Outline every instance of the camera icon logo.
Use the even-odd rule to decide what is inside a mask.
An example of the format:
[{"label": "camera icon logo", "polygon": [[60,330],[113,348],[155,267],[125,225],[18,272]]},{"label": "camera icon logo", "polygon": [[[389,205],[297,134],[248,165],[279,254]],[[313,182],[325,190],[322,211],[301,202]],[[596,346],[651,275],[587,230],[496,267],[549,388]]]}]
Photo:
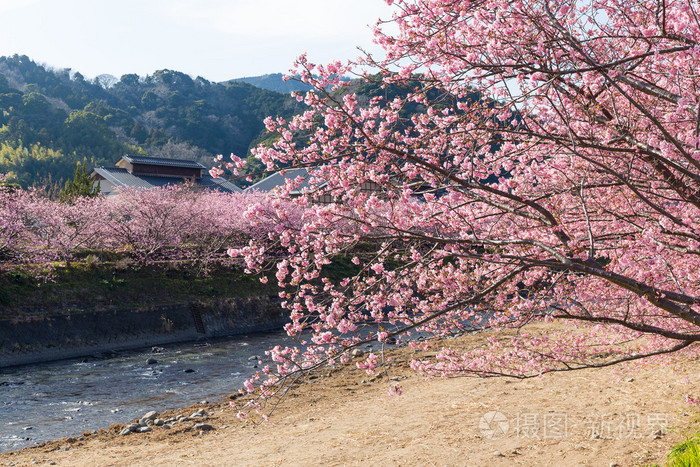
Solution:
[{"label": "camera icon logo", "polygon": [[480,418],[478,426],[484,438],[491,440],[494,439],[499,439],[505,437],[509,430],[510,424],[507,417],[503,413],[496,411],[489,411]]}]

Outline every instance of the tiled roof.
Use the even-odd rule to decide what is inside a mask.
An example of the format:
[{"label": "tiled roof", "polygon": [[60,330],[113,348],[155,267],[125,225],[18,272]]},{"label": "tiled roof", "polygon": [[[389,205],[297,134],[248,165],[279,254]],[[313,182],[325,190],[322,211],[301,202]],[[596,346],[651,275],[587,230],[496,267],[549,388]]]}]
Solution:
[{"label": "tiled roof", "polygon": [[121,158],[130,163],[166,166],[193,168],[205,169],[206,167],[198,162],[187,160],[152,157],[131,155],[125,155]]},{"label": "tiled roof", "polygon": [[[98,167],[93,171],[108,181],[119,187],[129,187],[150,188],[181,183],[184,181],[184,177],[177,177],[137,175],[129,173],[126,169],[115,167]],[[195,184],[202,187],[212,189],[217,189],[228,192],[241,192],[242,190],[234,184],[222,178],[214,178],[208,175],[203,175],[202,177],[194,180]]]},{"label": "tiled roof", "polygon": [[277,188],[284,186],[287,180],[293,180],[301,176],[304,180],[298,188],[291,192],[291,194],[297,194],[306,188],[314,190],[319,188],[319,185],[310,185],[309,181],[312,177],[305,168],[293,168],[289,169],[283,169],[273,174],[245,189],[246,192],[250,191],[269,192]]}]

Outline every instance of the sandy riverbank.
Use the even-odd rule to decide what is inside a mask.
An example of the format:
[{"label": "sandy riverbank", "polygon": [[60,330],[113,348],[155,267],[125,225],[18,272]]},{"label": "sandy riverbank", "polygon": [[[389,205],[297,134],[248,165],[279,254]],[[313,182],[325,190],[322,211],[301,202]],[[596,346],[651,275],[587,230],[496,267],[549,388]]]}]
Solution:
[{"label": "sandy riverbank", "polygon": [[[20,451],[0,455],[0,465],[207,465],[496,465],[589,465],[593,466],[663,464],[669,447],[683,440],[697,425],[698,407],[685,402],[685,394],[700,396],[700,359],[679,357],[670,364],[618,374],[608,369],[552,374],[529,380],[463,378],[426,380],[408,370],[409,350],[398,350],[389,377],[399,379],[405,392],[401,397],[389,397],[387,378],[372,380],[364,373],[352,367],[325,373],[292,391],[267,423],[260,425],[244,424],[226,402],[171,411],[161,416],[188,415],[202,407],[210,414],[205,421],[216,429],[203,434],[193,429],[194,421],[179,424],[170,429],[155,427],[153,432],[120,436],[121,424],[78,438],[58,440]],[[465,336],[458,341],[461,346],[479,345],[484,336]]]}]

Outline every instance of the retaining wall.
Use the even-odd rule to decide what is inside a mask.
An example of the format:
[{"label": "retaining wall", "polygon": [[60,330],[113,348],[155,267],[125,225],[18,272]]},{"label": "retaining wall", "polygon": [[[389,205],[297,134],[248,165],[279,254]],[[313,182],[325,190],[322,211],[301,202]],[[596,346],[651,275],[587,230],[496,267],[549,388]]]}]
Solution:
[{"label": "retaining wall", "polygon": [[4,319],[0,321],[0,367],[27,364],[151,346],[190,341],[211,337],[220,337],[246,333],[279,330],[286,321],[286,316],[276,296],[208,300],[200,302],[117,310],[43,315],[20,321]]}]

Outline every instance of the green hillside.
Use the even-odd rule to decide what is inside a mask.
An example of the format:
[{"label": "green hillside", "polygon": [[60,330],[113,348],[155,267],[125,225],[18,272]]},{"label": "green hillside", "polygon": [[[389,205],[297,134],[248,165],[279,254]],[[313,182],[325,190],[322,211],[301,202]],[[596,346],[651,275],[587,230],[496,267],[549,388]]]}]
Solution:
[{"label": "green hillside", "polygon": [[34,62],[29,57],[16,55],[11,57],[0,57],[0,173],[5,173],[8,179],[25,187],[70,179],[78,161],[89,166],[112,165],[126,152],[156,156],[195,159],[209,166],[215,154],[245,156],[253,142],[260,139],[264,130],[263,119],[269,115],[290,116],[300,110],[300,105],[287,95],[259,88],[243,82],[212,83],[201,77],[193,78],[178,71],[160,70],[146,77],[128,73],[117,80],[100,77],[90,81],[68,69],[55,70]]}]

